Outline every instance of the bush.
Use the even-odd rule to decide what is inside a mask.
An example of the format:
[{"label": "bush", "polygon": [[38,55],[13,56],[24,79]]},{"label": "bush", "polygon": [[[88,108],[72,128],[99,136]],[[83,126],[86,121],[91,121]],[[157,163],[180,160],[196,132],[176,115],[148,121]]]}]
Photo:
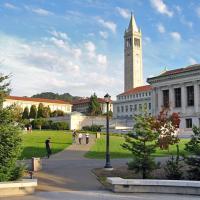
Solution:
[{"label": "bush", "polygon": [[54,110],[56,111],[51,112],[50,116],[53,117],[64,116],[64,112],[61,110]]},{"label": "bush", "polygon": [[104,126],[101,125],[93,125],[89,126],[85,126],[81,128],[85,131],[89,131],[100,132],[102,127]]},{"label": "bush", "polygon": [[52,129],[55,130],[69,130],[69,126],[67,122],[53,122],[51,126]]}]

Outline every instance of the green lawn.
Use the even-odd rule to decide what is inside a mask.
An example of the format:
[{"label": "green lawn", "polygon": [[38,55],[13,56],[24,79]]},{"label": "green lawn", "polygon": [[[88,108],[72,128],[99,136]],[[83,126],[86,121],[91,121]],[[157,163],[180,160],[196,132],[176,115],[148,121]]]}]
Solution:
[{"label": "green lawn", "polygon": [[24,133],[23,136],[23,150],[20,159],[25,159],[35,157],[42,157],[46,156],[45,141],[48,137],[51,137],[51,141],[52,153],[56,153],[63,150],[64,149],[72,143],[72,141],[71,132],[67,133],[65,132],[67,131],[56,131],[53,130],[49,131],[34,131],[31,133]]},{"label": "green lawn", "polygon": [[[111,158],[127,158],[131,157],[131,153],[128,151],[122,148],[121,145],[124,141],[124,137],[114,136],[110,136],[110,152]],[[90,149],[90,151],[85,154],[85,157],[90,158],[94,158],[101,159],[105,158],[105,136],[102,136],[101,139],[97,140],[96,144]],[[162,156],[175,155],[176,153],[176,147],[175,145],[171,146],[170,146],[169,153],[168,150],[162,150],[158,148],[154,156],[160,157]],[[184,144],[190,140],[188,139],[181,139],[180,144],[179,142],[180,153],[183,153],[184,151]]]}]

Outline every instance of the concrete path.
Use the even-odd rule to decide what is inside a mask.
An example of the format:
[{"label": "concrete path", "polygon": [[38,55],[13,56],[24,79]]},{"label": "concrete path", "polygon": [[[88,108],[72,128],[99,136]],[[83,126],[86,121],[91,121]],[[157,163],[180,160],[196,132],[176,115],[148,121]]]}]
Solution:
[{"label": "concrete path", "polygon": [[[75,144],[71,145],[70,147],[59,153],[54,155],[49,159],[42,159],[42,164],[43,168],[42,171],[36,174],[39,184],[37,191],[34,195],[19,197],[0,198],[2,200],[65,200],[131,200],[166,200],[170,199],[183,200],[199,200],[198,196],[169,195],[155,194],[116,194],[109,191],[105,191],[94,175],[90,172],[94,168],[104,167],[105,160],[100,160],[90,159],[84,158],[84,154],[89,150],[94,142],[94,136],[92,136],[90,145],[82,144],[83,145]],[[112,162],[113,167],[124,165],[128,159],[113,159]]]}]

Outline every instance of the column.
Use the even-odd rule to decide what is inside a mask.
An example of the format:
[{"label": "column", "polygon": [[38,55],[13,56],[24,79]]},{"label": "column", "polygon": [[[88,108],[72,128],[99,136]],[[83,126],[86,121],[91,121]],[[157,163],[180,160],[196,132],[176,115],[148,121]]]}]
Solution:
[{"label": "column", "polygon": [[156,96],[156,91],[155,87],[152,91],[151,96],[151,106],[152,116],[155,116],[156,114],[157,107]]},{"label": "column", "polygon": [[157,91],[158,97],[158,111],[157,109],[158,113],[157,114],[161,111],[163,103],[163,100],[162,91],[159,87]]},{"label": "column", "polygon": [[169,107],[171,111],[173,111],[175,102],[174,101],[174,88],[170,86],[169,87]]},{"label": "column", "polygon": [[186,92],[186,88],[185,85],[182,85],[181,88],[181,111],[184,115],[187,103],[186,99],[187,100]]},{"label": "column", "polygon": [[199,87],[198,82],[195,82],[194,85],[194,103],[195,113],[198,113],[199,111]]}]

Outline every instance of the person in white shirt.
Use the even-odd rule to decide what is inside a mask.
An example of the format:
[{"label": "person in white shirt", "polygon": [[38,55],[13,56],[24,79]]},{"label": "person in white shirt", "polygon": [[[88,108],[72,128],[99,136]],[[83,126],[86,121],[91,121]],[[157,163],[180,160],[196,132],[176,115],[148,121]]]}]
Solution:
[{"label": "person in white shirt", "polygon": [[79,145],[80,144],[82,143],[82,139],[83,137],[82,133],[79,133],[78,137],[79,141]]}]

